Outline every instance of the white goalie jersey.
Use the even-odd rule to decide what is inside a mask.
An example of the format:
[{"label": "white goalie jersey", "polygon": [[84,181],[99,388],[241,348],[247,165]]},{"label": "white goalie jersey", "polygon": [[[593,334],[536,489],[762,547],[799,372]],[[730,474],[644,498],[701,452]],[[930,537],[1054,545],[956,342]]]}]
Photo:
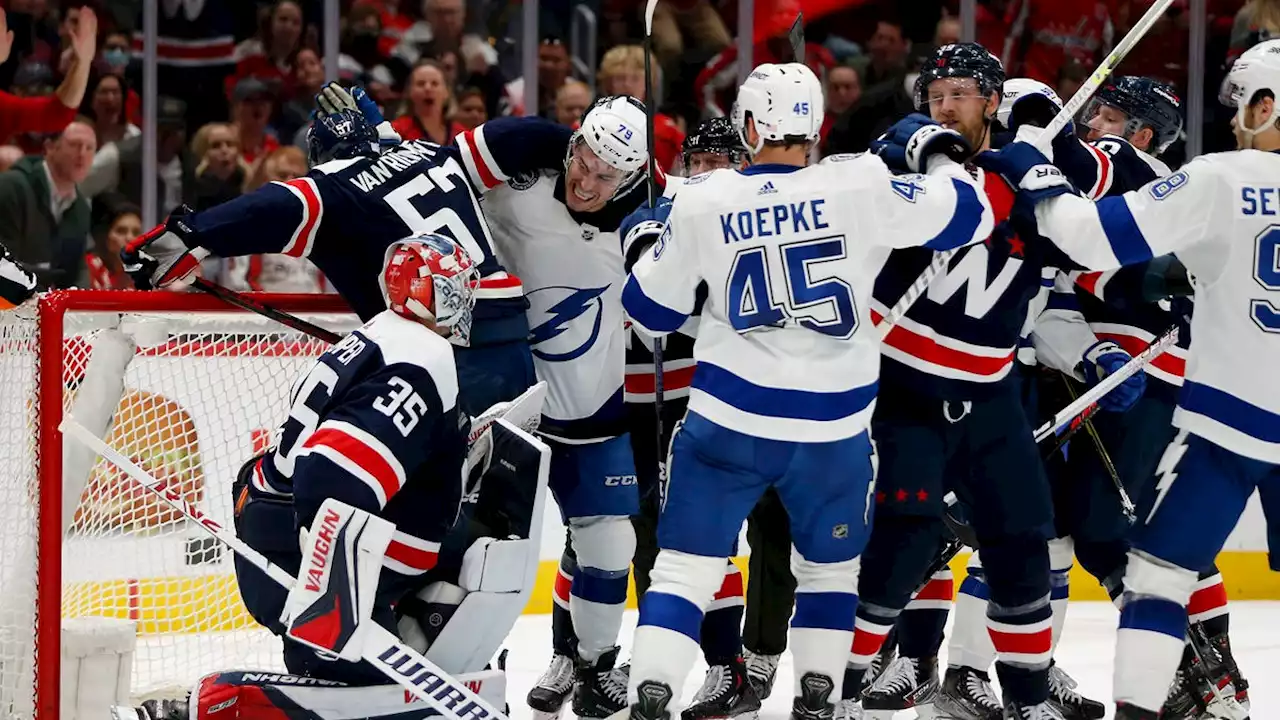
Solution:
[{"label": "white goalie jersey", "polygon": [[1040,230],[1082,265],[1100,270],[1175,252],[1194,278],[1195,298],[1191,347],[1174,424],[1239,454],[1267,462],[1280,463],[1280,383],[1275,380],[1275,366],[1280,359],[1280,181],[1280,154],[1246,150],[1199,157],[1176,173],[1123,196],[1101,199],[1096,205],[1081,197],[1061,196],[1040,204],[1036,211]]},{"label": "white goalie jersey", "polygon": [[693,309],[697,285],[703,281],[710,287],[694,348],[696,362],[689,409],[722,426],[758,437],[789,441],[826,442],[854,436],[866,429],[876,397],[880,358],[880,335],[870,317],[870,299],[875,279],[892,248],[922,246],[944,250],[980,241],[992,231],[992,211],[983,193],[960,165],[940,158],[933,161],[930,175],[893,176],[879,156],[836,155],[811,168],[757,164],[744,171],[720,170],[688,179],[681,188],[661,238],[636,265],[622,297],[632,321],[653,335],[678,330]]}]

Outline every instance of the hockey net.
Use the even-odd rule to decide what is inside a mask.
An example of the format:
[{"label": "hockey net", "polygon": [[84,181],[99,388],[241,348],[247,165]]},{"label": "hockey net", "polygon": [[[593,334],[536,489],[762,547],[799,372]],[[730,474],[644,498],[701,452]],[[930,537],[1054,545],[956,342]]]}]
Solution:
[{"label": "hockey net", "polygon": [[[131,620],[137,632],[129,691],[135,699],[184,692],[200,675],[223,668],[281,669],[279,641],[253,622],[241,605],[229,553],[110,465],[57,431],[68,414],[157,477],[176,479],[185,497],[223,525],[232,526],[231,485],[242,462],[270,445],[274,431],[285,415],[292,382],[328,344],[208,296],[192,293],[75,290],[51,293],[0,318],[0,717],[58,720],[62,625],[84,618]],[[258,300],[341,333],[359,325],[336,296],[254,295]]]}]

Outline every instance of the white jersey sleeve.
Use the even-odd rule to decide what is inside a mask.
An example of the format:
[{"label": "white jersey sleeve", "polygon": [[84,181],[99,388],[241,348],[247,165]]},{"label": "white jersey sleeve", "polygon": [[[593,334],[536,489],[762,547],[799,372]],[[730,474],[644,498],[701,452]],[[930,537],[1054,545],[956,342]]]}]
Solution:
[{"label": "white jersey sleeve", "polygon": [[1036,209],[1041,231],[1081,264],[1101,270],[1175,251],[1195,280],[1195,305],[1187,370],[1173,423],[1240,455],[1280,464],[1280,384],[1273,381],[1275,359],[1280,356],[1280,182],[1280,154],[1249,150],[1199,157],[1178,172],[1122,196],[1105,198],[1095,205],[1080,197],[1061,196],[1040,204]]},{"label": "white jersey sleeve", "polygon": [[1072,376],[1079,380],[1085,380],[1077,371],[1085,351],[1098,340],[1087,322],[1077,302],[1073,283],[1067,272],[1057,272],[1046,307],[1035,320],[1032,336],[1037,360],[1046,366]]},{"label": "white jersey sleeve", "polygon": [[696,287],[702,279],[698,264],[698,237],[685,233],[677,240],[673,240],[673,230],[679,225],[684,214],[681,203],[675,201],[666,226],[654,244],[637,262],[623,290],[623,303],[631,320],[641,331],[653,336],[659,336],[679,330],[693,312],[696,299]]},{"label": "white jersey sleeve", "polygon": [[902,248],[924,246],[934,250],[945,251],[984,240],[990,235],[994,225],[993,211],[976,181],[961,165],[939,155],[930,160],[928,174],[894,175],[879,156],[865,152],[859,155],[836,155],[828,157],[821,164],[835,169],[841,176],[836,182],[851,184],[860,192],[865,194],[876,215],[876,226],[892,230],[877,234],[873,241],[890,248]]}]

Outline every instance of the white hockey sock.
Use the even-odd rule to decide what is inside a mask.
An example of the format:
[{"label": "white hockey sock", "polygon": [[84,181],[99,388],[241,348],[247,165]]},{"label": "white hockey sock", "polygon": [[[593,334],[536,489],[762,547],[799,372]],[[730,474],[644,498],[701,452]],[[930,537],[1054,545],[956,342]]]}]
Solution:
[{"label": "white hockey sock", "polygon": [[626,602],[630,561],[635,549],[635,534],[628,517],[598,516],[570,519],[573,546],[578,559],[578,569],[572,582],[569,605],[572,623],[579,640],[578,653],[585,662],[592,662],[616,645]]},{"label": "white hockey sock", "polygon": [[628,692],[629,703],[636,702],[638,685],[645,681],[656,681],[668,684],[677,703],[680,699],[683,685],[699,653],[699,634],[705,608],[710,604],[724,577],[724,559],[693,555],[671,550],[660,550],[650,575],[651,583],[640,604],[640,617],[634,638]]},{"label": "white hockey sock", "polygon": [[1160,710],[1182,657],[1185,641],[1186,605],[1196,580],[1196,573],[1154,560],[1139,552],[1130,551],[1124,580],[1126,588],[1117,637],[1112,697],[1118,702],[1128,703],[1147,710]]},{"label": "white hockey sock", "polygon": [[832,702],[841,699],[844,671],[854,639],[854,623],[858,600],[856,592],[861,558],[836,563],[821,563],[805,560],[793,547],[791,561],[792,572],[797,582],[794,614],[792,618],[789,642],[794,664],[793,674],[794,698],[802,697],[801,680],[807,672],[829,677],[833,686],[830,698]]},{"label": "white hockey sock", "polygon": [[967,573],[956,596],[954,611],[954,621],[947,653],[948,665],[954,667],[966,667],[985,672],[989,670],[996,658],[996,651],[987,628],[987,604],[989,597],[989,589],[986,584],[978,553],[974,552],[968,564]]},{"label": "white hockey sock", "polygon": [[1052,636],[1051,645],[1055,650],[1060,639],[1065,621],[1069,596],[1069,575],[1073,562],[1073,541],[1068,537],[1050,540],[1048,544],[1051,571],[1050,576],[1051,589],[1050,594],[1052,617]]}]

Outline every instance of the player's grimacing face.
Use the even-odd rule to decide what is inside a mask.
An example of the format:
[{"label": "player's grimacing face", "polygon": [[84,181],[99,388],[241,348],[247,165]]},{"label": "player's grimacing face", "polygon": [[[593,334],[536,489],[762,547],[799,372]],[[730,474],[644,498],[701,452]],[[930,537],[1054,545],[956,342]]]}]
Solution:
[{"label": "player's grimacing face", "polygon": [[623,173],[604,162],[583,142],[576,145],[572,152],[565,178],[566,205],[575,212],[594,212],[603,208],[612,197],[623,179]]},{"label": "player's grimacing face", "polygon": [[990,98],[982,96],[977,79],[956,77],[935,80],[927,87],[927,100],[930,117],[939,124],[960,133],[975,149],[980,147],[987,133],[985,120],[989,112]]},{"label": "player's grimacing face", "polygon": [[718,169],[727,168],[732,166],[731,158],[727,155],[713,152],[693,152],[690,156],[686,172],[688,176],[696,175]]}]

